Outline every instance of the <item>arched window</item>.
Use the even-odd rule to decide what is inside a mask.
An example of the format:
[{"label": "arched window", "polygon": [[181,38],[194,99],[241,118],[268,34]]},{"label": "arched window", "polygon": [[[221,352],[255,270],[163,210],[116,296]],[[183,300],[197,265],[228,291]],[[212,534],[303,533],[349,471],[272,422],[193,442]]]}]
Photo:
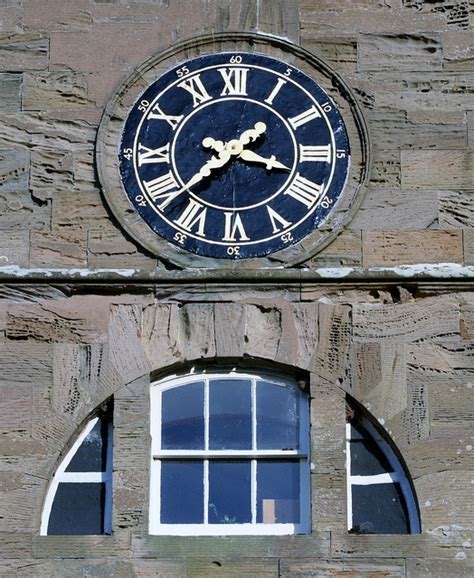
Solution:
[{"label": "arched window", "polygon": [[390,534],[420,533],[420,523],[416,497],[406,469],[397,456],[394,444],[383,431],[370,420],[360,407],[352,401],[348,407],[348,422],[346,426],[347,485],[348,499],[348,530],[353,533]]},{"label": "arched window", "polygon": [[88,421],[74,443],[61,462],[54,475],[47,493],[43,509],[41,529],[41,535],[72,535],[111,534],[112,500],[112,409],[108,408]]},{"label": "arched window", "polygon": [[224,373],[196,373],[181,377],[172,377],[153,384],[151,390],[151,425],[152,447],[150,505],[150,534],[186,535],[277,534],[307,533],[310,525],[308,396],[299,389],[295,381],[269,375],[232,371]]}]

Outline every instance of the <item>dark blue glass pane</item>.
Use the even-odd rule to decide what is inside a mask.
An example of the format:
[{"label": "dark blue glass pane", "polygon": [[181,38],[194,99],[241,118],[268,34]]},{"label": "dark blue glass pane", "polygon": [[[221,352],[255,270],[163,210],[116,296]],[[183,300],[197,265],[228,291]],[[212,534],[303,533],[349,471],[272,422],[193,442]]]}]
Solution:
[{"label": "dark blue glass pane", "polygon": [[250,461],[210,461],[209,466],[209,500],[208,517],[211,524],[227,524],[247,523],[251,522],[251,468]]},{"label": "dark blue glass pane", "polygon": [[163,391],[162,396],[162,449],[204,449],[204,382],[198,382]]},{"label": "dark blue glass pane", "polygon": [[161,523],[170,524],[203,523],[203,462],[199,460],[171,460],[161,462]]},{"label": "dark blue glass pane", "polygon": [[106,419],[99,419],[91,431],[82,443],[69,464],[66,470],[68,472],[104,472],[106,468],[106,458],[108,430],[108,424]]},{"label": "dark blue glass pane", "polygon": [[360,485],[352,485],[353,533],[370,533],[403,534],[409,533],[409,520],[405,501],[399,484],[386,483],[388,484]]},{"label": "dark blue glass pane", "polygon": [[59,483],[49,519],[48,530],[48,535],[75,535],[102,534],[104,530],[104,519],[105,485],[101,483]]},{"label": "dark blue glass pane", "polygon": [[358,425],[351,425],[351,439],[356,440],[350,442],[351,460],[351,475],[372,475],[394,471],[385,455],[382,451],[379,446],[362,426]]},{"label": "dark blue glass pane", "polygon": [[222,380],[214,379],[210,383],[209,403],[210,407],[209,430],[209,449],[250,449],[252,445],[251,393],[251,384],[249,380],[226,379]]},{"label": "dark blue glass pane", "polygon": [[299,500],[300,490],[300,463],[296,460],[257,461],[257,523],[300,523],[300,504]]},{"label": "dark blue glass pane", "polygon": [[298,449],[298,436],[299,418],[297,393],[292,389],[265,382],[258,382],[256,391],[257,403],[257,449]]}]

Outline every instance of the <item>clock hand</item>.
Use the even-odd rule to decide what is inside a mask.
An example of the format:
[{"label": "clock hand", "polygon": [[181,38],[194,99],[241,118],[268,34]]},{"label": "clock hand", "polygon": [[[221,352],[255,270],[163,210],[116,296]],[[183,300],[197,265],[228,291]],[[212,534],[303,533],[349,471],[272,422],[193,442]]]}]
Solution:
[{"label": "clock hand", "polygon": [[229,161],[231,157],[231,153],[225,150],[221,150],[221,151],[217,157],[213,156],[210,160],[206,162],[196,174],[187,181],[179,191],[182,192],[192,186],[196,184],[211,174],[211,171],[221,167],[225,165]]},{"label": "clock hand", "polygon": [[291,169],[277,160],[273,154],[270,158],[263,157],[253,151],[247,149],[243,149],[237,157],[245,161],[256,162],[265,164],[267,170],[271,170],[272,168],[276,168],[285,170],[290,171]]},{"label": "clock hand", "polygon": [[255,141],[258,137],[264,133],[267,127],[264,122],[257,122],[253,129],[249,129],[243,132],[238,139],[233,139],[225,144],[223,141],[213,139],[212,137],[203,138],[202,145],[206,148],[210,148],[218,152],[225,150],[228,150],[233,156],[237,156],[241,151],[243,146]]}]

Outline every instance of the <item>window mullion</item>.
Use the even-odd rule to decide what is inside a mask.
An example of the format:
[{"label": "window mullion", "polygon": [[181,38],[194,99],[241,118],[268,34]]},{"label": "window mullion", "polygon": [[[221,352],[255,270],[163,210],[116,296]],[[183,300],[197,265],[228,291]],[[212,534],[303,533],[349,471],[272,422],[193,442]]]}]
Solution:
[{"label": "window mullion", "polygon": [[[251,459],[251,508],[252,524],[256,524],[257,514],[257,463],[256,459]],[[254,377],[251,384],[251,406],[252,428],[252,450],[257,451],[257,414],[256,391],[257,384]]]},{"label": "window mullion", "polygon": [[204,524],[207,525],[208,523],[208,517],[209,485],[209,460],[205,458],[204,463],[204,489],[203,496],[204,518]]}]

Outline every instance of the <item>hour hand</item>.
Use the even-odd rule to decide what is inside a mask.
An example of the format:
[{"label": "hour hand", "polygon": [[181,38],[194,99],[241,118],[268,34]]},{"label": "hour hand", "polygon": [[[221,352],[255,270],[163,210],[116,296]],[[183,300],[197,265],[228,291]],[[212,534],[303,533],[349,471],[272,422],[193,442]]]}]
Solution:
[{"label": "hour hand", "polygon": [[239,158],[245,161],[255,162],[265,164],[268,171],[274,168],[290,171],[291,169],[282,163],[276,160],[276,158],[273,154],[270,158],[265,158],[251,150],[245,149],[239,154]]}]

